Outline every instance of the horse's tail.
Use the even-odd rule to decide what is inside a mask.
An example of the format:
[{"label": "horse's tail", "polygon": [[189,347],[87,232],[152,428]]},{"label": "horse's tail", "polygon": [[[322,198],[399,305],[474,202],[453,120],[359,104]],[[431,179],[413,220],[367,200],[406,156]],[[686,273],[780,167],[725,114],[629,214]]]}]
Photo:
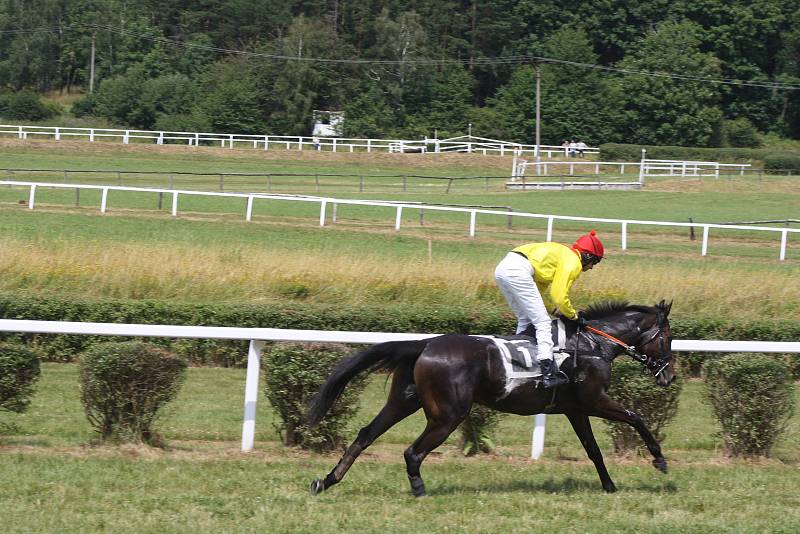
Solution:
[{"label": "horse's tail", "polygon": [[312,426],[319,423],[342,393],[348,383],[360,373],[366,370],[372,371],[381,370],[393,371],[402,365],[412,365],[420,355],[428,343],[429,339],[406,341],[391,341],[375,345],[361,352],[340,361],[333,370],[321,388],[309,403],[307,422]]}]

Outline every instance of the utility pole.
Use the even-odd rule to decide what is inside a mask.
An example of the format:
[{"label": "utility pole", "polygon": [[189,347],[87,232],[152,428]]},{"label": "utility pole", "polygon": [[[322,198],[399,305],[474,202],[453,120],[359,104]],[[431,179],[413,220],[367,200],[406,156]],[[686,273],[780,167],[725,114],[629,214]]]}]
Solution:
[{"label": "utility pole", "polygon": [[96,32],[93,31],[91,41],[90,67],[89,94],[93,93],[94,80],[95,74],[95,60],[96,38]]},{"label": "utility pole", "polygon": [[535,64],[536,82],[535,111],[535,146],[536,144],[535,154],[537,161],[539,161],[540,145],[540,66],[538,62]]}]

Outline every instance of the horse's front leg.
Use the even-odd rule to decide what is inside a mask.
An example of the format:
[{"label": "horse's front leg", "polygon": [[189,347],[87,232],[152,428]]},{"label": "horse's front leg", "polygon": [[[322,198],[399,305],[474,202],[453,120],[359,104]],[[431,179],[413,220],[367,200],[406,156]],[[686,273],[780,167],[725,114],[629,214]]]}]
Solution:
[{"label": "horse's front leg", "polygon": [[587,415],[599,417],[613,421],[625,422],[637,430],[654,459],[652,463],[656,468],[665,473],[667,472],[667,463],[662,453],[660,445],[639,415],[633,411],[627,409],[603,393],[599,397],[596,403],[588,408]]},{"label": "horse's front leg", "polygon": [[601,481],[604,490],[609,493],[617,492],[617,490],[606,468],[601,451],[595,439],[589,418],[586,414],[570,412],[565,414],[569,420],[576,434],[580,440],[588,456],[594,464]]}]

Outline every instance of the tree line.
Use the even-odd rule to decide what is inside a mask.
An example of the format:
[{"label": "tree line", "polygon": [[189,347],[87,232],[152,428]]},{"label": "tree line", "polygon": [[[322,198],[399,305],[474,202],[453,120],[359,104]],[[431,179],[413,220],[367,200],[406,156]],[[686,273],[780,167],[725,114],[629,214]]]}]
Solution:
[{"label": "tree line", "polygon": [[466,134],[530,143],[534,140],[536,79],[540,75],[541,142],[555,145],[567,140],[698,146],[751,146],[758,143],[756,132],[800,139],[800,88],[800,46],[800,0],[641,0],[483,0],[442,0],[434,2],[407,0],[41,0],[0,0],[0,115],[8,117],[30,93],[88,93],[71,107],[72,114],[103,117],[123,126],[150,129],[309,135],[313,109],[345,111],[344,135],[364,137],[445,137]]}]

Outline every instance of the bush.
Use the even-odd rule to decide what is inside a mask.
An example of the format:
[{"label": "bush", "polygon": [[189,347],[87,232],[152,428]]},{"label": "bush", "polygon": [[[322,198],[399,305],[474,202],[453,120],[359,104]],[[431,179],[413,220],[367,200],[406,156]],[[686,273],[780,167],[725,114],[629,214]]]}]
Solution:
[{"label": "bush", "polygon": [[793,410],[793,386],[787,365],[781,360],[766,354],[733,354],[709,361],[703,366],[703,376],[705,380],[706,396],[721,427],[721,435],[728,454],[732,456],[766,456],[786,426]]},{"label": "bush", "polygon": [[500,413],[487,407],[477,404],[473,404],[471,411],[460,426],[462,451],[465,456],[472,456],[480,452],[487,453],[494,452],[495,446],[491,438],[501,417]]},{"label": "bush", "polygon": [[[667,387],[658,386],[652,375],[637,362],[628,360],[616,360],[613,366],[609,395],[625,407],[638,413],[659,442],[665,438],[665,427],[673,419],[677,412],[678,400],[681,389],[681,383],[677,381]],[[642,450],[644,445],[637,431],[626,423],[606,421],[616,454]]]},{"label": "bush", "polygon": [[739,118],[732,120],[724,121],[722,126],[724,142],[727,146],[736,147],[757,148],[761,146],[761,141],[756,128],[747,118]]},{"label": "bush", "polygon": [[42,101],[37,93],[27,90],[23,90],[17,92],[0,95],[0,115],[9,119],[30,120],[34,121],[48,119],[58,114],[58,105],[48,105]]},{"label": "bush", "polygon": [[38,357],[34,352],[23,345],[15,343],[0,343],[0,410],[21,413],[28,407],[35,383],[40,375],[40,366]]},{"label": "bush", "polygon": [[367,382],[363,376],[350,382],[344,392],[321,422],[312,429],[305,424],[305,415],[308,403],[321,386],[334,366],[352,351],[343,345],[333,344],[321,344],[279,343],[270,347],[264,368],[265,380],[265,394],[281,420],[277,428],[285,445],[320,451],[330,451],[344,444],[345,423],[357,412],[359,396]]},{"label": "bush", "polygon": [[186,363],[165,350],[143,342],[132,341],[97,344],[83,354],[80,365],[81,398],[88,420],[104,441],[112,437],[124,441],[137,441],[157,446],[163,442],[153,428],[160,409],[176,396],[185,378]]},{"label": "bush", "polygon": [[765,170],[776,171],[785,171],[800,172],[800,154],[789,152],[780,152],[771,154],[764,159],[764,166]]}]

